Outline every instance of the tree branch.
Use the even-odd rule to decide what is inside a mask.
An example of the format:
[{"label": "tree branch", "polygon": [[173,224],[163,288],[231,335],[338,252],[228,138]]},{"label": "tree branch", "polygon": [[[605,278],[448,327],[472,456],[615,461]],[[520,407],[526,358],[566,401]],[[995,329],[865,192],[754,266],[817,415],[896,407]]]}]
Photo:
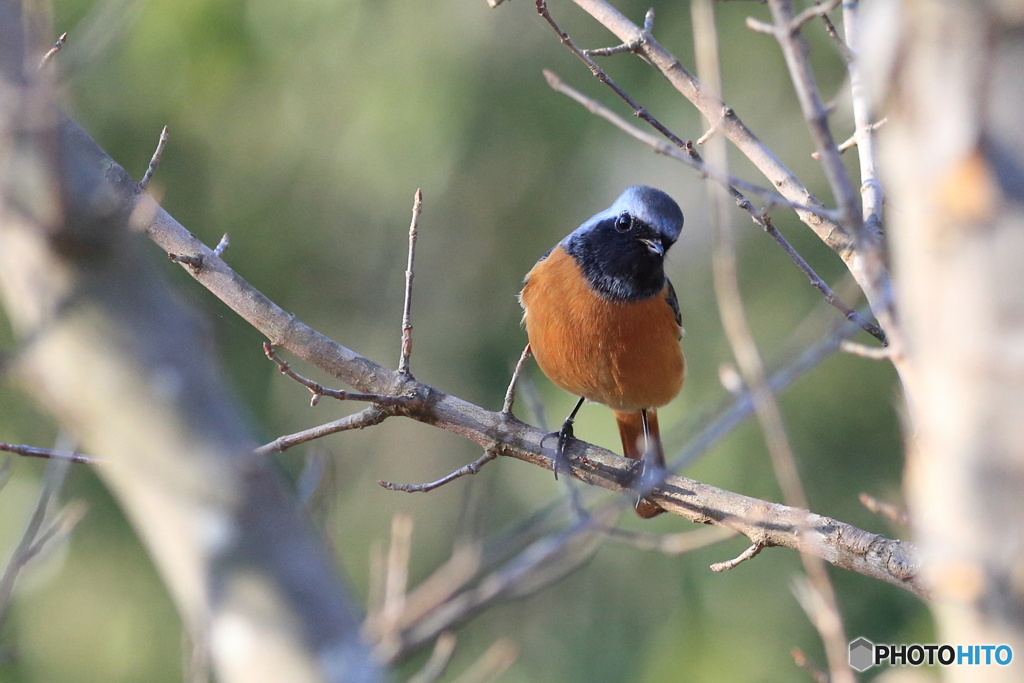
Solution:
[{"label": "tree branch", "polygon": [[[490,411],[382,367],[303,324],[296,316],[281,309],[230,268],[222,259],[210,258],[213,252],[165,211],[149,195],[135,192],[123,197],[130,206],[133,228],[143,232],[166,252],[202,255],[203,268],[184,267],[186,272],[278,346],[362,392],[417,397],[402,414],[463,436],[486,448],[493,448],[500,454],[552,470],[554,453],[541,445],[547,434],[504,413]],[[919,582],[911,545],[891,540],[812,513],[736,494],[681,477],[670,476],[650,494],[652,500],[669,511],[695,522],[722,525],[765,545],[788,547],[815,554],[834,564],[904,588],[921,596],[926,588]],[[634,462],[601,448],[575,440],[568,450],[574,476],[586,483],[619,492],[628,492],[634,477]],[[119,175],[124,171],[96,146],[94,168]],[[61,123],[76,135],[87,135],[66,118]],[[364,412],[388,409],[372,406]],[[809,533],[797,534],[799,528],[809,529]]]},{"label": "tree branch", "polygon": [[81,453],[46,449],[24,445],[12,444],[0,442],[0,451],[4,452],[8,452],[27,457],[62,460],[83,464],[102,464],[99,460],[93,457]]}]

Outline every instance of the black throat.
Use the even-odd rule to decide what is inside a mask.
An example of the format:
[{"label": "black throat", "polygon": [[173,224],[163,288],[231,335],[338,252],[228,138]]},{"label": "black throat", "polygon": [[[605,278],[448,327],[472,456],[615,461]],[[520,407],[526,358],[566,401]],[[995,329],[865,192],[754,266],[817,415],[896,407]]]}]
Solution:
[{"label": "black throat", "polygon": [[[662,292],[666,282],[663,257],[653,252],[633,233],[620,233],[614,227],[614,217],[571,234],[563,243],[564,250],[575,259],[592,289],[605,298],[614,301],[637,301],[651,298]],[[656,234],[651,230],[652,237]]]}]

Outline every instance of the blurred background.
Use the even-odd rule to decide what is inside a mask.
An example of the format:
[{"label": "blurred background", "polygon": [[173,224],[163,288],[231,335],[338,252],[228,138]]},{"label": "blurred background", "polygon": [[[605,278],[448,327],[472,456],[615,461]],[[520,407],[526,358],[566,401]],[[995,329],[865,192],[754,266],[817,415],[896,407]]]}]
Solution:
[{"label": "blurred background", "polygon": [[[127,171],[141,178],[165,123],[171,138],[152,187],[170,213],[210,246],[229,233],[228,264],[282,307],[350,348],[392,368],[397,364],[408,224],[414,190],[425,194],[416,265],[412,370],[418,379],[491,409],[499,409],[511,369],[526,341],[516,297],[524,274],[549,247],[633,183],[653,184],[674,196],[687,215],[683,235],[670,253],[668,269],[681,301],[689,375],[682,394],[661,416],[668,453],[679,450],[729,398],[718,377],[729,358],[712,292],[706,186],[690,169],[650,151],[546,86],[542,67],[627,116],[629,110],[559,43],[528,1],[513,0],[493,10],[482,0],[156,0],[54,1],[53,31],[70,35],[55,64],[65,108]],[[734,539],[674,558],[609,542],[586,566],[537,594],[490,610],[462,628],[449,680],[501,636],[520,648],[506,682],[806,681],[789,656],[795,646],[824,663],[819,639],[790,592],[800,561],[792,551],[773,549],[723,575],[707,566],[739,554],[746,542]],[[117,506],[88,467],[73,466],[61,500],[81,499],[90,509],[69,540],[26,567],[0,634],[0,682],[181,681],[181,625],[159,577]],[[564,494],[548,471],[505,458],[430,494],[388,493],[375,481],[422,482],[436,479],[481,455],[473,444],[410,420],[392,419],[373,429],[339,435],[280,456],[281,467],[296,481],[309,455],[321,452],[329,466],[312,505],[354,593],[364,601],[373,580],[370,559],[399,511],[414,519],[410,582],[417,583],[447,557],[457,536],[506,530]],[[804,377],[780,398],[813,511],[886,535],[900,533],[859,505],[859,491],[899,502],[902,459],[895,377],[888,363],[835,355]],[[744,27],[747,14],[767,19],[767,9],[754,3],[717,3],[725,97],[741,117],[825,203],[831,203],[775,42]],[[310,409],[307,390],[279,375],[260,349],[263,338],[168,261],[165,274],[208,320],[234,393],[264,440],[337,418],[359,407],[325,400]],[[781,368],[840,319],[777,246],[736,209],[741,285],[752,327],[770,368]],[[832,570],[848,633],[878,642],[929,642],[932,627],[924,606],[907,592],[842,570]],[[750,421],[689,467],[685,475],[750,496],[781,501],[759,430]],[[695,109],[640,59],[622,54],[602,61],[614,79],[684,140],[704,133]],[[45,463],[21,459],[0,496],[0,559],[13,550],[35,503]],[[49,447],[58,437],[54,423],[7,381],[0,385],[0,440]],[[861,303],[841,263],[790,211],[774,210],[774,223],[852,306]],[[838,141],[852,132],[842,62],[820,25],[810,24],[813,58],[824,95],[839,97],[833,124]],[[693,65],[689,4],[656,2],[655,36],[687,65]],[[520,401],[516,413],[528,422],[558,425],[575,400],[552,386],[531,363],[527,378],[542,400],[542,418]],[[614,38],[569,2],[556,1],[551,12],[582,47],[613,45]],[[577,436],[618,451],[618,435],[609,410],[591,405],[577,419]],[[693,527],[670,514],[645,523],[626,515],[623,527],[669,533]],[[616,6],[638,23],[651,1],[617,0]],[[733,173],[764,185],[750,165],[734,154]],[[404,663],[395,680],[405,679],[422,664],[425,653]],[[0,316],[2,348],[14,347],[9,328]],[[295,369],[326,383],[328,379],[297,363]]]}]

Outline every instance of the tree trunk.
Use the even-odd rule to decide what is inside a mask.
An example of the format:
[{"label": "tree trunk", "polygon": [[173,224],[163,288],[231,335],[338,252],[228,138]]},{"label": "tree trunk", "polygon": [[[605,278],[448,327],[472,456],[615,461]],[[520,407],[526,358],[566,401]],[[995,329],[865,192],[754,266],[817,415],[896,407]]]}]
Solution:
[{"label": "tree trunk", "polygon": [[[881,132],[883,172],[887,179],[893,208],[889,224],[898,297],[906,334],[913,403],[907,423],[908,458],[906,489],[927,578],[935,593],[939,640],[955,646],[971,644],[1010,645],[1017,659],[1024,658],[1024,284],[1021,279],[1024,248],[1024,8],[1021,3],[931,0],[926,2],[878,3],[864,34],[874,40],[865,46],[879,103],[890,122]],[[1005,666],[953,666],[944,671],[949,681],[1021,681],[1021,661]]]}]

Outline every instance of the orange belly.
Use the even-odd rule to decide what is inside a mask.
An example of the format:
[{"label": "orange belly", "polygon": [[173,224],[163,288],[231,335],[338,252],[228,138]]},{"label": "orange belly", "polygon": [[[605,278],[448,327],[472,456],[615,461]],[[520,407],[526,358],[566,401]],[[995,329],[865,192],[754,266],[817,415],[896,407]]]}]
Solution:
[{"label": "orange belly", "polygon": [[547,258],[537,264],[530,272],[520,298],[525,311],[524,320],[532,351],[544,374],[563,390],[621,411],[657,408],[670,402],[680,391],[684,376],[684,358],[679,343],[680,328],[666,299],[667,289],[660,295],[638,302],[616,302],[607,300],[592,292],[574,259],[557,246]]}]

